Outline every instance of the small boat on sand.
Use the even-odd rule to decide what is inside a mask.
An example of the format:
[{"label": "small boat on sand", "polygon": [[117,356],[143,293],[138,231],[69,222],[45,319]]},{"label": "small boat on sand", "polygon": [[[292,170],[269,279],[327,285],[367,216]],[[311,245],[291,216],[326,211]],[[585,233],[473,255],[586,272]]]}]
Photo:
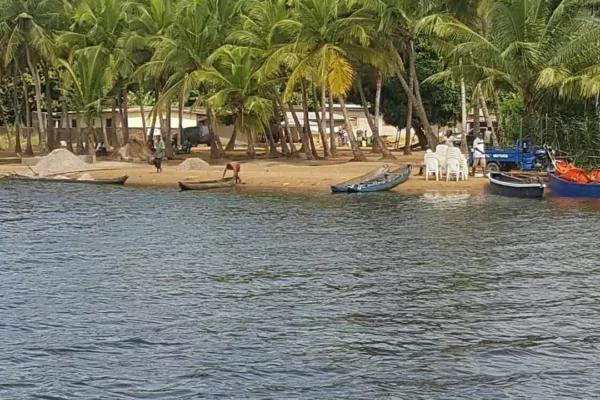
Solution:
[{"label": "small boat on sand", "polygon": [[8,177],[15,180],[43,182],[54,183],[77,183],[82,184],[105,185],[124,185],[128,178],[127,175],[109,179],[84,179],[68,178],[58,177],[56,178],[48,177],[30,176],[24,175],[15,174]]},{"label": "small boat on sand", "polygon": [[369,174],[369,176],[356,178],[355,180],[345,182],[331,187],[333,193],[364,193],[385,191],[390,190],[408,180],[412,171],[412,165],[409,164],[406,168],[400,168],[390,171],[387,167],[375,174]]},{"label": "small boat on sand", "polygon": [[227,178],[223,180],[201,181],[182,181],[178,182],[178,186],[182,191],[195,190],[206,190],[217,189],[230,188],[235,186],[234,178]]},{"label": "small boat on sand", "polygon": [[489,184],[490,182],[489,191],[491,194],[509,197],[523,198],[542,199],[544,194],[544,191],[546,186],[539,177],[519,177],[497,172],[492,172],[488,174]]},{"label": "small boat on sand", "polygon": [[332,193],[348,193],[351,186],[358,184],[368,181],[372,179],[385,173],[390,171],[387,166],[383,166],[363,175],[343,182],[333,186],[331,186]]},{"label": "small boat on sand", "polygon": [[548,175],[550,186],[552,196],[558,197],[577,198],[600,199],[600,183],[579,183],[566,180],[558,176],[555,171],[549,171]]}]

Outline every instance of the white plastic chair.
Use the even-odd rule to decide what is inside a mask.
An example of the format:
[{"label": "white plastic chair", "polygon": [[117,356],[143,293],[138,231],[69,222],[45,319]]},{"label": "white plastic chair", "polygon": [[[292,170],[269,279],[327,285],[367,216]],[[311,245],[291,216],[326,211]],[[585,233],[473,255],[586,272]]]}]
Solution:
[{"label": "white plastic chair", "polygon": [[442,174],[442,168],[444,168],[446,164],[447,152],[449,147],[448,146],[443,144],[436,145],[436,149],[435,153],[437,157],[440,171],[440,177]]},{"label": "white plastic chair", "polygon": [[461,162],[460,158],[452,157],[448,157],[446,161],[446,179],[448,182],[451,174],[452,176],[452,174],[456,176],[456,180],[458,183],[461,172]]},{"label": "white plastic chair", "polygon": [[469,170],[468,161],[465,155],[461,154],[461,174],[463,178],[464,181],[468,180]]},{"label": "white plastic chair", "polygon": [[437,157],[436,153],[426,153],[424,159],[425,167],[426,171],[426,182],[431,174],[435,174],[436,181],[439,181],[440,171],[439,163]]}]

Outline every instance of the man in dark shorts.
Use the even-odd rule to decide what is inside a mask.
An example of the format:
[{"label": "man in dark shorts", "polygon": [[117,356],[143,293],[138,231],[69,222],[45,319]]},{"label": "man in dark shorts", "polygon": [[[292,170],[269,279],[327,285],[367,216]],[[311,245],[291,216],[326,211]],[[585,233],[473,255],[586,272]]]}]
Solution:
[{"label": "man in dark shorts", "polygon": [[239,173],[241,169],[240,163],[236,162],[232,162],[227,164],[223,173],[222,179],[225,179],[225,176],[228,170],[229,170],[233,171],[233,175],[234,181],[235,184],[240,183],[241,185],[242,181],[240,177],[239,178]]}]

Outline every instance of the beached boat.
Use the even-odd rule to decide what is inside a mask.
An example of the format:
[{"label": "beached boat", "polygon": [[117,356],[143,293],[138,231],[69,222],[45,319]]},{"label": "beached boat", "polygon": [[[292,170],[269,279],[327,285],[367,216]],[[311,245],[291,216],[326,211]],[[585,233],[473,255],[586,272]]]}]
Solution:
[{"label": "beached boat", "polygon": [[493,172],[488,174],[489,184],[490,182],[489,191],[491,194],[509,197],[525,198],[542,199],[546,185],[537,177],[529,177],[521,178],[503,173]]},{"label": "beached boat", "polygon": [[579,183],[568,181],[556,175],[554,171],[549,171],[548,174],[551,192],[553,196],[559,197],[580,198],[600,199],[600,183]]},{"label": "beached boat", "polygon": [[[391,171],[387,169],[379,174],[368,179],[362,180],[354,184],[346,186],[346,193],[364,193],[386,191],[392,189],[408,180],[412,171],[412,167],[410,164],[405,168],[401,168]],[[335,194],[340,192],[333,189],[338,187],[332,187],[332,190]]]},{"label": "beached boat", "polygon": [[235,186],[233,178],[227,178],[223,180],[201,181],[182,181],[178,182],[178,186],[182,191],[195,190],[206,190],[217,189],[230,188]]},{"label": "beached boat", "polygon": [[349,193],[349,188],[356,185],[369,181],[381,175],[390,171],[387,166],[383,166],[376,169],[366,174],[335,185],[331,186],[332,193]]},{"label": "beached boat", "polygon": [[109,179],[86,179],[64,178],[57,178],[47,177],[31,176],[15,174],[8,177],[13,180],[34,181],[38,182],[59,183],[77,183],[82,184],[105,185],[124,185],[128,178],[127,175]]}]

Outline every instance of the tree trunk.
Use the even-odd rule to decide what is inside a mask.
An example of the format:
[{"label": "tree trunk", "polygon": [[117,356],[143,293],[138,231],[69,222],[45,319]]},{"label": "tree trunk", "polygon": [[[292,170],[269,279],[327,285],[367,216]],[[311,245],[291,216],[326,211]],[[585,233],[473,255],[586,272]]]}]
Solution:
[{"label": "tree trunk", "polygon": [[321,91],[321,99],[320,103],[321,107],[321,114],[319,123],[321,140],[323,145],[324,157],[328,157],[330,155],[328,142],[326,132],[327,131],[326,124],[326,86],[322,84]]},{"label": "tree trunk", "polygon": [[83,139],[82,140],[81,120],[77,114],[76,119],[76,136],[77,134],[76,143],[76,153],[79,154],[84,154]]},{"label": "tree trunk", "polygon": [[234,126],[234,129],[230,138],[225,148],[225,151],[233,151],[235,148],[235,144],[237,136],[237,128],[236,130]]},{"label": "tree trunk", "polygon": [[480,133],[481,129],[481,125],[479,117],[480,111],[479,102],[475,101],[472,102],[474,103],[473,110],[473,133],[476,135]]},{"label": "tree trunk", "polygon": [[491,136],[492,144],[493,148],[498,146],[498,140],[494,126],[485,100],[483,96],[480,96],[479,100],[480,102],[481,109],[483,110],[484,116],[486,123],[487,128],[492,132]]},{"label": "tree trunk", "polygon": [[[209,134],[211,139],[211,149],[210,156],[211,160],[215,160],[227,157],[223,148],[217,130],[217,121],[215,116],[211,107],[207,107],[207,114]],[[235,127],[234,132],[235,134]]]},{"label": "tree trunk", "polygon": [[278,158],[280,154],[277,150],[277,146],[275,142],[272,134],[271,127],[268,125],[263,125],[264,132],[267,138],[267,141],[269,149],[268,151],[269,157],[276,158]]},{"label": "tree trunk", "polygon": [[361,81],[358,78],[356,81],[356,86],[358,89],[362,104],[364,113],[372,132],[373,141],[378,143],[377,147],[379,151],[382,155],[384,159],[396,159],[387,148],[387,147],[379,135],[379,129],[371,115],[368,108],[366,99],[362,85]]},{"label": "tree trunk", "polygon": [[124,143],[129,143],[129,135],[128,114],[128,91],[126,86],[123,91],[123,118],[124,116],[123,123],[124,128],[123,133],[123,139]]},{"label": "tree trunk", "polygon": [[67,136],[66,140],[67,146],[67,150],[73,153],[72,139],[70,123],[68,113],[67,105],[65,100],[63,99],[61,103],[61,111],[62,127],[66,130]]},{"label": "tree trunk", "polygon": [[283,102],[278,92],[275,97],[281,111],[284,121],[285,132],[288,143],[290,147],[290,155],[297,158],[297,150],[294,144],[292,131],[288,121],[287,114],[284,107]]},{"label": "tree trunk", "polygon": [[254,138],[251,130],[247,128],[243,127],[243,128],[246,132],[247,140],[247,154],[248,158],[252,159],[256,158],[256,154],[254,146]]},{"label": "tree trunk", "polygon": [[112,98],[111,109],[111,127],[109,144],[116,148],[119,148],[119,145],[117,135],[117,102],[116,98]]},{"label": "tree trunk", "polygon": [[144,103],[143,98],[144,94],[140,87],[139,93],[140,105],[140,112],[142,127],[142,133],[144,142],[148,141],[147,140],[147,127],[145,111]]},{"label": "tree trunk", "polygon": [[[426,114],[420,91],[420,85],[418,76],[416,72],[416,54],[414,48],[414,43],[411,38],[409,41],[409,46],[411,55],[409,63],[414,86],[413,90],[414,92],[414,96],[411,95],[413,102],[413,107],[416,108],[421,124],[424,128],[425,134],[428,139],[429,144],[433,149],[438,143],[438,136],[433,131]],[[407,86],[405,90],[410,88]]]},{"label": "tree trunk", "polygon": [[[374,136],[373,145],[373,153],[383,153],[382,144],[385,145],[379,134],[380,132],[380,108],[382,85],[382,79],[380,71],[377,71],[376,83],[376,87],[374,124],[375,125],[377,134]],[[388,150],[388,152],[391,157],[391,152],[390,154]]]},{"label": "tree trunk", "polygon": [[416,135],[419,142],[419,144],[422,150],[424,150],[428,147],[430,147],[428,144],[427,140],[428,140],[426,135],[422,128],[419,124],[414,123],[413,126]]},{"label": "tree trunk", "polygon": [[44,67],[43,70],[45,81],[45,88],[46,106],[47,110],[46,115],[47,139],[47,147],[49,151],[53,150],[57,147],[56,140],[57,142],[56,133],[54,128],[53,117],[52,104],[51,89],[51,85],[48,68]]},{"label": "tree trunk", "polygon": [[294,108],[293,107],[290,101],[287,104],[290,112],[294,120],[297,132],[302,140],[302,145],[300,151],[305,153],[307,160],[312,159],[312,155],[310,152],[310,148],[307,146],[305,146],[304,134],[301,125]]},{"label": "tree trunk", "polygon": [[281,140],[281,146],[282,152],[285,157],[289,156],[290,151],[287,146],[286,142],[287,138],[287,133],[285,130],[282,134],[281,121],[282,115],[285,120],[285,113],[282,114],[280,106],[276,96],[273,100],[273,104],[275,117],[275,121],[277,124],[278,133]]},{"label": "tree trunk", "polygon": [[[404,155],[412,155],[411,147],[412,143],[413,107],[413,103],[411,97],[408,97],[407,114],[406,130],[405,135],[405,140]],[[414,77],[412,73],[412,68],[409,68],[408,75],[410,90],[414,93],[414,87],[415,81]],[[411,50],[408,53],[409,61],[409,65],[412,65],[413,63],[412,57],[415,57]]]},{"label": "tree trunk", "polygon": [[[460,147],[463,154],[468,154],[467,135],[468,131],[467,120],[467,113],[466,90],[466,85],[461,71],[460,85],[461,91],[461,132],[462,130],[461,139],[461,143]],[[460,65],[462,68],[462,58],[460,61]]]},{"label": "tree trunk", "polygon": [[42,95],[40,78],[36,64],[32,62],[28,45],[25,46],[26,52],[26,56],[28,65],[34,81],[35,95],[36,110],[37,120],[39,139],[39,148],[42,153],[46,153],[47,150],[46,145],[46,138],[44,126],[43,122],[43,118],[41,102]]},{"label": "tree trunk", "polygon": [[150,132],[145,132],[144,134],[146,137],[147,142],[149,145],[153,145],[154,137],[154,132],[156,128],[156,124],[158,112],[157,107],[160,96],[160,91],[155,89],[155,93],[154,106],[152,110],[152,119],[151,123]]},{"label": "tree trunk", "polygon": [[337,156],[337,139],[334,128],[333,104],[333,98],[331,88],[329,88],[329,94],[328,98],[329,106],[329,127],[330,133],[330,152],[332,156]]},{"label": "tree trunk", "polygon": [[438,140],[430,125],[422,102],[419,102],[415,94],[418,90],[418,79],[413,70],[414,92],[410,88],[404,77],[400,66],[402,62],[400,55],[394,50],[394,54],[396,58],[395,72],[408,98],[412,101],[420,120],[421,125],[423,126],[428,140],[429,146],[436,147]]},{"label": "tree trunk", "polygon": [[19,91],[19,85],[22,81],[20,78],[20,74],[17,60],[15,57],[14,62],[14,71],[13,104],[15,111],[15,143],[14,150],[16,154],[22,154],[21,139],[20,131],[21,121],[21,109]]},{"label": "tree trunk", "polygon": [[497,119],[497,124],[498,130],[497,128],[496,134],[498,142],[502,142],[503,126],[503,115],[502,113],[500,99],[497,91],[494,91],[494,101],[495,111]]},{"label": "tree trunk", "polygon": [[86,123],[87,138],[86,143],[88,155],[94,156],[95,152],[96,143],[94,135],[93,118],[88,117]]},{"label": "tree trunk", "polygon": [[174,152],[172,144],[171,123],[172,111],[170,102],[166,106],[166,124],[165,128],[166,134],[166,141],[164,137],[165,143],[165,155],[167,159],[174,159]]},{"label": "tree trunk", "polygon": [[23,85],[23,89],[25,108],[25,120],[27,128],[26,131],[26,146],[25,155],[29,156],[33,156],[34,154],[32,146],[31,133],[31,124],[32,126],[31,117],[31,112],[29,103],[29,99],[27,87],[27,83],[22,79]]},{"label": "tree trunk", "polygon": [[182,89],[182,91],[179,103],[178,118],[179,119],[178,123],[177,144],[178,148],[180,148],[182,144],[183,132],[183,117],[185,102],[184,96],[184,92]]},{"label": "tree trunk", "polygon": [[304,120],[304,126],[303,131],[305,140],[303,140],[303,145],[305,145],[311,154],[314,159],[318,158],[318,157],[312,136],[312,132],[310,126],[309,116],[307,94],[305,79],[301,79],[301,87],[302,101]]},{"label": "tree trunk", "polygon": [[339,101],[348,131],[348,137],[350,141],[353,154],[354,158],[352,159],[355,161],[367,161],[365,156],[360,149],[351,124],[349,119],[348,114],[346,107],[344,98],[340,95]]}]

